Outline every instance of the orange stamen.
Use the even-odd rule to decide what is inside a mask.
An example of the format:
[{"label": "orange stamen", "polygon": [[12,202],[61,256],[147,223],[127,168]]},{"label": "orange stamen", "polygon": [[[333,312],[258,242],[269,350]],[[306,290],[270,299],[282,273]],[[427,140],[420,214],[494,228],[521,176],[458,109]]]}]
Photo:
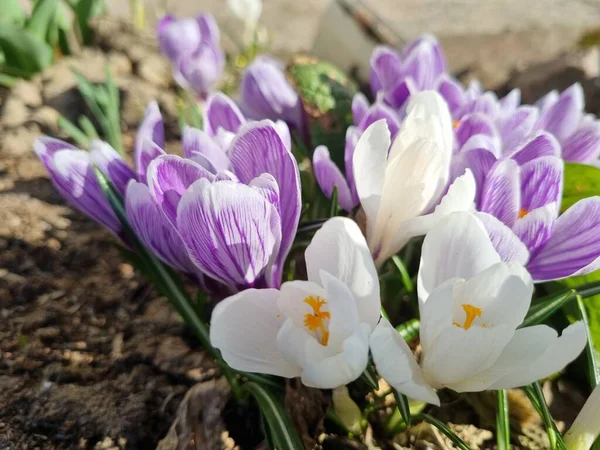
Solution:
[{"label": "orange stamen", "polygon": [[519,212],[518,217],[521,218],[525,217],[529,212],[527,209],[523,208],[521,208]]},{"label": "orange stamen", "polygon": [[482,316],[482,310],[476,307],[469,304],[461,304],[466,316],[464,322],[462,325],[456,322],[453,322],[453,326],[454,325],[467,331],[472,325],[475,319]]},{"label": "orange stamen", "polygon": [[325,327],[325,320],[330,319],[330,312],[321,310],[327,303],[325,300],[318,296],[309,296],[304,299],[304,302],[312,308],[313,312],[304,315],[304,325],[308,330],[313,332],[317,331],[321,331],[321,344],[325,346],[328,344],[329,334]]}]

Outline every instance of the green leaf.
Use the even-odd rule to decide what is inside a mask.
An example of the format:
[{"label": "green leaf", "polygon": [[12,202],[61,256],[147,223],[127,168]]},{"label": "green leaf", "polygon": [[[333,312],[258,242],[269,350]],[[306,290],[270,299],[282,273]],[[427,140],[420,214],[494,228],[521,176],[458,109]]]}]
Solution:
[{"label": "green leaf", "polygon": [[496,405],[496,426],[497,448],[499,450],[510,450],[510,428],[509,405],[508,398],[506,390],[498,390],[496,393],[497,400]]},{"label": "green leaf", "polygon": [[401,259],[398,255],[394,255],[391,259],[398,270],[402,280],[402,282],[406,290],[406,292],[410,293],[414,292],[414,286],[411,279],[407,269],[405,265]]},{"label": "green leaf", "polygon": [[85,133],[89,138],[95,139],[99,139],[98,133],[97,132],[93,124],[90,119],[86,116],[85,115],[81,115],[78,119],[78,123],[80,127]]},{"label": "green leaf", "polygon": [[593,196],[600,195],[600,168],[590,165],[566,162],[564,166],[564,178],[563,197],[561,207],[563,212],[579,200]]},{"label": "green leaf", "polygon": [[104,9],[104,0],[79,0],[73,8],[79,27],[82,40],[85,45],[91,45],[91,33],[88,24],[90,19],[101,14]]},{"label": "green leaf", "polygon": [[542,419],[545,425],[550,444],[552,450],[559,448],[562,450],[567,450],[566,446],[559,431],[558,430],[546,403],[540,382],[536,381],[532,385],[523,387],[523,389],[526,394]]},{"label": "green leaf", "polygon": [[519,328],[523,328],[529,326],[539,324],[543,322],[555,312],[562,307],[575,298],[576,292],[572,289],[554,296],[547,300],[542,300],[531,307],[525,319]]},{"label": "green leaf", "polygon": [[398,392],[394,388],[393,392],[396,402],[399,411],[406,425],[410,427],[412,419],[408,398],[405,395]]},{"label": "green leaf", "polygon": [[254,397],[267,424],[271,434],[274,446],[279,450],[298,450],[305,449],[295,429],[289,416],[285,411],[282,405],[281,399],[264,387],[254,382],[247,382],[242,387],[249,392]]},{"label": "green leaf", "polygon": [[77,145],[82,148],[88,148],[90,144],[89,140],[87,135],[83,132],[74,124],[66,118],[64,116],[60,116],[57,121],[57,126],[61,129],[74,140]]},{"label": "green leaf", "polygon": [[52,50],[50,46],[41,39],[24,29],[9,23],[3,23],[0,27],[0,50],[3,52],[6,66],[13,67],[21,72],[25,75],[29,76],[42,70],[50,64],[52,60]]},{"label": "green leaf", "polygon": [[588,380],[592,390],[600,383],[600,374],[598,370],[597,357],[597,351],[595,347],[598,342],[594,343],[594,337],[591,330],[586,306],[581,296],[577,296],[577,305],[581,318],[584,323],[586,330],[588,341],[586,348],[586,356],[588,368]]},{"label": "green leaf", "polygon": [[58,0],[38,0],[35,5],[31,15],[28,20],[25,28],[35,36],[42,40],[46,40],[50,30],[57,24],[58,14],[57,15],[58,7]]},{"label": "green leaf", "polygon": [[419,333],[420,329],[420,321],[417,319],[411,319],[397,326],[396,329],[405,341],[410,341],[416,337]]},{"label": "green leaf", "polygon": [[375,373],[371,365],[368,365],[367,367],[361,376],[361,378],[370,388],[374,390],[378,390],[379,389],[379,385],[376,374]]},{"label": "green leaf", "polygon": [[2,0],[2,14],[0,14],[0,23],[6,22],[10,22],[19,25],[24,23],[26,19],[26,11],[22,8],[19,0]]}]

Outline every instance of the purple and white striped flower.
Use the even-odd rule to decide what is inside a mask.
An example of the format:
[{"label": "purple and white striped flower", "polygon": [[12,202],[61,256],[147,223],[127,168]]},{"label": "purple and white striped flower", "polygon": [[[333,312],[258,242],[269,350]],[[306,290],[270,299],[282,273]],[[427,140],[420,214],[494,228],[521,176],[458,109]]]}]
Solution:
[{"label": "purple and white striped flower", "polygon": [[220,46],[220,33],[214,18],[209,14],[203,14],[195,18],[189,18],[178,20],[173,15],[166,15],[159,22],[157,26],[157,32],[160,49],[170,60],[174,69],[174,78],[181,86],[192,91],[200,97],[205,98],[222,76],[225,64],[225,55]]}]

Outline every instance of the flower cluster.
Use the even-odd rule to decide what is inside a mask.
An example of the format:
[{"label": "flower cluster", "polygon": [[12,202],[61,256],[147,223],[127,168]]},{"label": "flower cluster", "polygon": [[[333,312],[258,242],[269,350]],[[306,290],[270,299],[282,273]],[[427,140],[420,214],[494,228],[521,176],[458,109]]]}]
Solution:
[{"label": "flower cluster", "polygon": [[[600,268],[600,197],[586,197],[561,213],[565,161],[593,163],[600,153],[600,121],[584,113],[581,86],[575,85],[560,94],[552,92],[534,105],[521,105],[518,90],[500,99],[473,83],[466,87],[448,74],[442,49],[435,38],[426,35],[412,42],[399,54],[387,47],[377,48],[372,55],[370,83],[375,102],[371,105],[363,94],[355,94],[351,107],[352,125],[346,129],[343,155],[333,155],[323,144],[314,149],[311,163],[292,147],[291,133],[305,139],[308,119],[301,97],[287,79],[282,65],[270,56],[258,56],[242,73],[238,102],[214,89],[225,66],[217,27],[209,15],[191,19],[163,18],[157,27],[161,50],[173,61],[176,81],[203,99],[203,129],[186,126],[182,129],[181,156],[166,153],[163,119],[156,103],[149,104],[135,141],[133,168],[109,145],[96,139],[88,152],[47,136],[38,139],[34,148],[63,198],[111,231],[126,247],[131,242],[100,186],[94,168],[104,173],[124,200],[127,221],[137,239],[165,264],[189,277],[217,302],[212,312],[209,341],[233,370],[301,379],[305,385],[325,389],[341,387],[359,378],[371,365],[398,393],[439,406],[438,391],[445,388],[460,392],[507,389],[526,385],[560,371],[579,355],[588,342],[584,322],[574,322],[559,334],[548,325],[522,326],[533,302],[534,284],[589,273]],[[421,248],[416,274],[421,352],[419,361],[386,315],[380,271],[410,243]],[[302,197],[305,179],[312,176],[327,198],[337,197],[343,216],[324,217],[308,246],[297,236],[305,205],[312,209],[316,199]],[[294,245],[305,248],[304,258],[287,258]]]}]

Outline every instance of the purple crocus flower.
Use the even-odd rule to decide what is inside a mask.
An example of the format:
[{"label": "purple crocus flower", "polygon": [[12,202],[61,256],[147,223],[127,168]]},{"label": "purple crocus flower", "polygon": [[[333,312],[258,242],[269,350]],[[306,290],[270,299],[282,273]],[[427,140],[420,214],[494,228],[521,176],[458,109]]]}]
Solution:
[{"label": "purple crocus flower", "polygon": [[424,35],[409,43],[400,54],[388,47],[382,46],[376,47],[371,57],[370,83],[372,92],[383,99],[391,106],[398,109],[404,105],[410,94],[418,91],[436,89],[438,77],[445,73],[446,65],[444,54],[436,38],[429,35]]},{"label": "purple crocus flower", "polygon": [[[108,229],[117,236],[121,236],[122,230],[120,223],[104,195],[96,178],[90,153],[79,149],[63,141],[45,136],[35,139],[34,150],[47,170],[54,185],[63,198],[75,208],[87,215]],[[102,165],[112,174],[118,173],[118,179],[122,175],[119,169],[110,158],[115,156],[119,158],[118,154],[113,150],[114,154],[108,150],[95,158]]]},{"label": "purple crocus flower", "polygon": [[400,128],[400,120],[396,112],[380,100],[371,105],[363,94],[357,93],[353,99],[352,108],[354,125],[348,128],[346,134],[344,161],[345,176],[332,160],[326,146],[318,146],[313,153],[313,168],[316,180],[320,188],[327,198],[332,198],[334,188],[337,188],[338,201],[341,208],[350,212],[359,204],[359,200],[354,180],[353,160],[354,150],[361,135],[369,126],[381,119],[385,119],[393,141]]},{"label": "purple crocus flower", "polygon": [[220,46],[220,35],[218,27],[211,14],[203,14],[194,19],[190,18],[178,20],[173,16],[169,15],[162,17],[157,26],[157,32],[160,49],[170,60],[174,69],[174,78],[181,86],[192,91],[200,97],[205,98],[222,76],[225,64],[225,55]]},{"label": "purple crocus flower", "polygon": [[558,140],[562,147],[562,158],[566,161],[584,163],[591,163],[596,162],[600,154],[600,121],[590,114],[586,115],[584,111],[584,96],[582,87],[579,83],[575,83],[559,95],[556,91],[551,91],[538,101],[536,105],[539,109],[539,120],[535,127],[551,132]]},{"label": "purple crocus flower", "polygon": [[287,80],[281,62],[267,55],[260,55],[244,71],[240,87],[240,96],[242,108],[249,118],[258,119],[282,120],[288,123],[291,127],[304,133],[305,120],[303,107],[299,96]]},{"label": "purple crocus flower", "polygon": [[504,261],[514,260],[524,264],[536,282],[549,281],[588,273],[600,268],[600,246],[597,239],[597,231],[600,226],[600,197],[591,197],[578,202],[559,216],[563,179],[563,161],[557,156],[549,155],[535,158],[521,165],[514,158],[504,158],[494,163],[485,177],[477,213],[487,228],[494,245]]}]

